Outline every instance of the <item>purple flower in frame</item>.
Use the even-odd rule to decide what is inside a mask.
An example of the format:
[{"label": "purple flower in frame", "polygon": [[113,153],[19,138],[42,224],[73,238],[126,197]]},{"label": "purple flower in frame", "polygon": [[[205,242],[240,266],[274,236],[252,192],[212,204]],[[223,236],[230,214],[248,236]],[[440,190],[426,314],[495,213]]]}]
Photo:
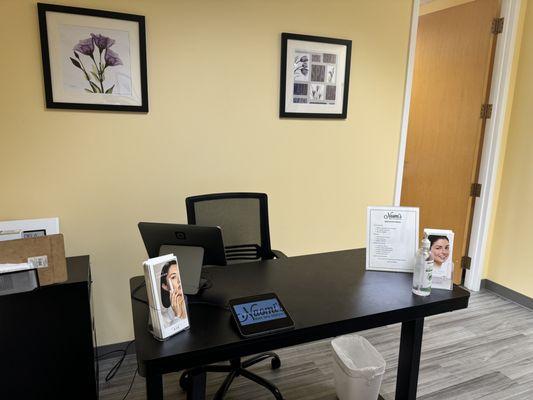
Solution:
[{"label": "purple flower in frame", "polygon": [[94,49],[94,45],[92,37],[87,39],[84,39],[79,41],[79,42],[73,49],[76,53],[76,51],[80,53],[88,56],[92,56]]},{"label": "purple flower in frame", "polygon": [[95,45],[99,48],[100,52],[100,53],[105,49],[107,49],[112,46],[115,42],[116,41],[108,37],[98,34],[91,33],[92,40],[93,40]]},{"label": "purple flower in frame", "polygon": [[106,67],[108,66],[112,66],[123,65],[123,64],[117,53],[108,48],[106,51],[104,59],[105,59],[105,63]]}]

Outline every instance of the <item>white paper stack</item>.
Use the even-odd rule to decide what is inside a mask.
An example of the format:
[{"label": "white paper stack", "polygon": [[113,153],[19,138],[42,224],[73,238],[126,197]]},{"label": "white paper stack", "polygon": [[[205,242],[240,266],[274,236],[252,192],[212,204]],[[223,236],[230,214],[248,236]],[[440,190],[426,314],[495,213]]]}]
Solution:
[{"label": "white paper stack", "polygon": [[181,285],[181,280],[176,256],[172,254],[162,256],[150,259],[143,263],[150,314],[150,319],[152,327],[152,333],[158,340],[163,340],[189,327],[188,314],[185,299]]}]

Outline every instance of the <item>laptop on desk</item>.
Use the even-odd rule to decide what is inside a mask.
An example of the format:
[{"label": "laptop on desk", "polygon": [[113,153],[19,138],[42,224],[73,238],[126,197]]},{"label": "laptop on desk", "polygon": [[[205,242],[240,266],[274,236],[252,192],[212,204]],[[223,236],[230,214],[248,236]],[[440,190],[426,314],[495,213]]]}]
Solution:
[{"label": "laptop on desk", "polygon": [[205,282],[201,279],[202,265],[226,265],[225,253],[220,227],[210,227],[182,224],[140,222],[138,226],[149,257],[153,258],[162,255],[173,254],[177,257],[183,291],[189,295],[197,294]]}]

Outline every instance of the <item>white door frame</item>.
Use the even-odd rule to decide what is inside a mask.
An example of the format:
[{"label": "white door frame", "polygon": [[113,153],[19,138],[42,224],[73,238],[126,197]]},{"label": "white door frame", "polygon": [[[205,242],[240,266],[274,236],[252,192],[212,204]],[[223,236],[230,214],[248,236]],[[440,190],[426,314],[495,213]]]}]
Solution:
[{"label": "white door frame", "polygon": [[[498,38],[496,49],[489,100],[493,107],[491,119],[487,119],[478,181],[482,186],[481,196],[476,199],[473,218],[469,250],[469,255],[472,259],[471,267],[466,272],[464,285],[468,289],[476,291],[480,289],[481,279],[487,248],[487,243],[490,222],[493,210],[494,192],[499,160],[508,99],[513,57],[517,39],[517,32],[522,0],[502,0],[501,15],[504,19],[504,26],[503,31]],[[418,23],[420,0],[413,0],[413,5],[407,70],[400,140],[398,156],[394,201],[394,205],[400,205],[409,116]]]}]

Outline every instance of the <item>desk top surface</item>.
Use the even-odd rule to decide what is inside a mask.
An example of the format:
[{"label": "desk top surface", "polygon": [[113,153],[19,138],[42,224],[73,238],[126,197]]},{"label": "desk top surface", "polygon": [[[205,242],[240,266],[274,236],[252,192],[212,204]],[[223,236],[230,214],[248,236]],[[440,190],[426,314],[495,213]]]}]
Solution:
[{"label": "desk top surface", "polygon": [[[357,249],[224,266],[205,268],[204,276],[213,284],[196,300],[225,305],[229,299],[270,292],[276,293],[290,314],[295,323],[295,330],[254,338],[242,339],[232,325],[230,312],[219,308],[203,304],[189,304],[190,329],[161,342],[156,341],[147,330],[148,309],[145,304],[132,300],[133,315],[137,354],[139,366],[158,363],[159,370],[168,369],[172,365],[181,368],[193,367],[199,360],[212,362],[227,359],[229,353],[240,356],[311,341],[455,310],[468,307],[469,292],[456,286],[452,291],[434,289],[429,297],[414,296],[411,291],[412,274],[365,270],[365,249]],[[135,277],[129,281],[132,289],[143,282],[144,277]],[[139,289],[138,296],[145,298],[143,291]]]}]

